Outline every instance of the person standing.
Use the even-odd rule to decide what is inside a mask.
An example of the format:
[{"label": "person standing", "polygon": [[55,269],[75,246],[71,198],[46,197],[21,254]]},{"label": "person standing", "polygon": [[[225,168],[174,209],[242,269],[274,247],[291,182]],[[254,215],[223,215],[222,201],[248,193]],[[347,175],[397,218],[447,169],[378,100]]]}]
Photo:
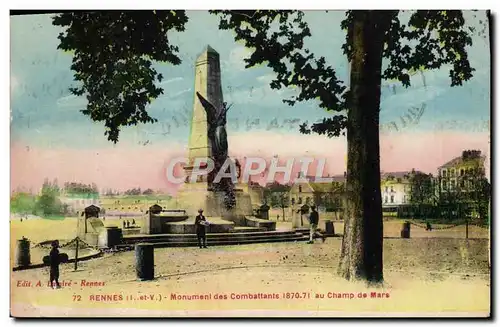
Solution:
[{"label": "person standing", "polygon": [[195,221],[195,229],[197,236],[199,248],[207,248],[206,243],[206,229],[205,225],[206,223],[206,219],[204,215],[203,214],[203,210],[199,208],[198,213],[200,213],[196,216]]},{"label": "person standing", "polygon": [[315,241],[312,240],[317,236],[321,237],[323,242],[325,242],[325,236],[323,235],[318,231],[319,215],[317,211],[315,206],[311,206],[311,212],[309,216],[310,230],[310,238],[308,242],[306,243],[311,244]]},{"label": "person standing", "polygon": [[[53,241],[51,244],[52,248],[49,255],[50,261],[50,275],[49,273],[50,283],[51,287],[56,288],[60,288],[60,285],[58,280],[59,278],[59,266],[60,262],[59,251],[58,249],[59,245],[58,241]],[[54,283],[55,281],[55,285],[54,287]]]}]

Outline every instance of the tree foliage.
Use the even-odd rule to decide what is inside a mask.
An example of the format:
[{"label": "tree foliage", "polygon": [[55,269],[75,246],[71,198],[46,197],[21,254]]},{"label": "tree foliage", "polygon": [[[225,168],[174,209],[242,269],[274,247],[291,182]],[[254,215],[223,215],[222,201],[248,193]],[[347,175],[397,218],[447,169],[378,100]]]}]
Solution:
[{"label": "tree foliage", "polygon": [[431,204],[435,202],[436,192],[432,174],[427,174],[420,172],[416,172],[410,175],[409,196],[409,202],[416,205]]},{"label": "tree foliage", "polygon": [[60,193],[60,189],[56,181],[50,183],[47,178],[43,184],[42,188],[38,197],[37,198],[34,210],[34,213],[44,216],[59,215],[66,213],[67,207],[61,203],[59,197]]},{"label": "tree foliage", "polygon": [[[282,101],[290,105],[303,101],[315,99],[320,107],[335,114],[309,126],[302,124],[300,132],[308,134],[312,132],[333,137],[343,133],[347,123],[346,111],[349,107],[349,93],[348,86],[337,78],[335,71],[326,61],[324,57],[316,57],[310,50],[304,47],[304,39],[312,35],[301,11],[270,11],[262,10],[244,11],[225,10],[211,12],[221,16],[219,28],[225,30],[232,30],[236,33],[235,41],[243,41],[244,45],[253,51],[250,57],[245,60],[247,68],[266,63],[278,76],[269,85],[274,89],[285,87],[297,87],[299,95]],[[438,11],[420,10],[412,13],[407,23],[402,23],[400,11],[378,11],[376,26],[386,27],[381,32],[384,44],[383,57],[388,60],[388,64],[382,74],[382,79],[397,79],[406,87],[410,86],[410,75],[413,70],[437,69],[445,65],[453,66],[449,72],[452,86],[459,85],[471,78],[474,70],[469,64],[466,47],[472,45],[470,34],[467,30],[462,11]],[[353,50],[352,37],[354,15],[368,15],[369,11],[356,11],[349,10],[340,25],[346,32],[346,41],[342,48],[350,60]]]},{"label": "tree foliage", "polygon": [[34,213],[36,204],[36,196],[28,193],[22,192],[15,192],[11,197],[10,204],[11,212],[16,213],[25,214],[29,214]]},{"label": "tree foliage", "polygon": [[154,191],[150,188],[147,189],[142,192],[143,195],[153,195],[154,193]]},{"label": "tree foliage", "polygon": [[97,185],[93,183],[91,184],[86,184],[78,182],[66,182],[64,185],[64,192],[69,195],[94,195],[98,194],[98,190]]},{"label": "tree foliage", "polygon": [[289,185],[281,184],[276,181],[272,183],[268,183],[263,189],[264,198],[268,205],[272,207],[278,207],[283,208],[289,206],[289,195],[290,187]]},{"label": "tree foliage", "polygon": [[132,196],[141,195],[142,191],[141,193],[141,188],[132,188],[134,189],[130,189],[124,192],[125,196],[126,195]]},{"label": "tree foliage", "polygon": [[60,44],[59,49],[73,52],[73,59],[71,68],[74,72],[74,79],[79,82],[78,86],[70,89],[71,93],[78,96],[86,95],[88,101],[87,108],[82,112],[94,121],[103,122],[106,129],[105,133],[110,141],[117,143],[121,127],[157,121],[147,113],[147,105],[163,93],[163,89],[154,83],[162,81],[163,77],[152,66],[152,61],[167,62],[177,66],[182,62],[178,55],[178,47],[169,43],[168,32],[172,30],[183,31],[187,18],[184,11],[96,11],[94,12],[65,12],[54,17],[52,24],[66,28],[59,36]]},{"label": "tree foliage", "polygon": [[[95,121],[103,121],[109,141],[117,142],[121,127],[157,121],[147,113],[147,105],[163,93],[163,89],[154,83],[162,81],[163,77],[152,66],[153,61],[166,62],[176,65],[181,64],[178,47],[170,44],[168,37],[170,30],[183,31],[188,18],[185,11],[131,11],[67,12],[55,16],[52,24],[66,28],[59,36],[59,49],[74,52],[72,69],[75,73],[75,80],[81,84],[71,90],[71,94],[87,96],[88,104],[83,113]],[[246,47],[252,50],[250,57],[245,60],[247,69],[264,63],[276,73],[276,77],[269,85],[274,89],[292,87],[297,88],[299,94],[283,101],[290,105],[309,100],[316,100],[319,107],[331,113],[320,122],[301,125],[301,132],[322,134],[332,137],[345,133],[347,121],[346,112],[349,106],[349,85],[338,79],[332,63],[328,64],[324,57],[315,55],[311,50],[304,47],[304,40],[312,35],[301,11],[277,10],[215,10],[210,12],[220,16],[219,29],[235,31],[235,40],[243,42]],[[452,86],[459,85],[471,78],[474,70],[469,63],[466,48],[472,44],[470,27],[466,26],[462,11],[445,10],[441,11],[421,10],[402,13],[395,10],[377,12],[377,24],[382,30],[384,47],[383,58],[389,62],[382,75],[382,79],[396,79],[410,87],[410,74],[416,70],[437,69],[445,65],[451,65],[449,73]],[[352,31],[354,15],[368,15],[369,11],[355,11],[349,10],[340,25],[346,32],[346,41],[342,48],[349,59],[352,54]]]}]

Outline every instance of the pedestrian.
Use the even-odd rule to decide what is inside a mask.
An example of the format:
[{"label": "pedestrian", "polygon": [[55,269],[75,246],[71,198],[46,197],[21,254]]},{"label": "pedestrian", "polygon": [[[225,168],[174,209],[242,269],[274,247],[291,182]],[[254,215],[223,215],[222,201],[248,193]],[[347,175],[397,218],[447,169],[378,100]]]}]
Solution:
[{"label": "pedestrian", "polygon": [[319,215],[317,211],[315,206],[311,206],[311,212],[309,216],[310,230],[310,238],[308,242],[306,243],[310,244],[314,243],[313,239],[317,236],[322,238],[322,241],[325,242],[325,236],[321,234],[318,230]]},{"label": "pedestrian", "polygon": [[[50,272],[49,276],[50,280],[50,286],[53,288],[60,288],[60,285],[58,280],[59,278],[59,268],[60,260],[58,246],[59,248],[59,242],[56,240],[51,243],[52,248],[49,255],[50,263]],[[55,281],[55,286],[54,284]]]},{"label": "pedestrian", "polygon": [[123,223],[123,229],[125,229],[126,228],[126,224],[124,220],[122,223]]},{"label": "pedestrian", "polygon": [[135,219],[133,219],[132,222],[132,226],[135,226]]},{"label": "pedestrian", "polygon": [[126,228],[129,228],[130,224],[130,223],[127,219],[126,224]]},{"label": "pedestrian", "polygon": [[280,215],[278,213],[277,217],[277,221],[279,221],[279,219]]},{"label": "pedestrian", "polygon": [[199,214],[196,216],[195,221],[195,228],[197,236],[199,248],[207,248],[206,243],[206,222],[207,222],[202,209],[199,209],[198,212]]}]

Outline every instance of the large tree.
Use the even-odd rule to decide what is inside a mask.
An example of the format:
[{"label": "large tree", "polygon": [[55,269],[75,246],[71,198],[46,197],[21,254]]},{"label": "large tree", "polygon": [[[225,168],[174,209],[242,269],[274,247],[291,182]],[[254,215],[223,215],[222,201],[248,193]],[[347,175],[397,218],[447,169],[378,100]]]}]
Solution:
[{"label": "large tree", "polygon": [[[451,86],[459,85],[472,77],[473,70],[469,65],[466,48],[472,43],[461,11],[417,11],[409,13],[407,21],[403,21],[399,11],[348,11],[341,25],[346,31],[346,40],[343,49],[351,65],[350,86],[339,80],[333,67],[304,46],[304,41],[311,33],[301,11],[252,11],[212,11],[220,17],[220,29],[233,31],[235,40],[243,42],[251,51],[250,57],[245,60],[247,68],[262,64],[268,65],[277,75],[270,85],[273,89],[296,87],[299,93],[295,98],[283,100],[289,104],[315,99],[320,107],[331,113],[328,117],[315,124],[300,126],[303,133],[317,133],[332,137],[347,134],[348,149],[345,226],[339,271],[346,279],[362,279],[380,283],[383,279],[382,259],[383,231],[380,187],[379,122],[381,83],[382,79],[398,79],[405,87],[410,85],[410,73],[417,70],[438,68],[450,64]],[[188,19],[184,11],[152,11],[148,12],[121,12],[63,13],[54,18],[54,24],[67,28],[59,37],[61,49],[74,52],[72,69],[81,85],[71,90],[75,95],[87,95],[88,105],[84,113],[96,121],[104,121],[109,139],[116,143],[121,127],[139,123],[156,121],[147,113],[147,105],[163,91],[153,83],[163,77],[152,68],[152,61],[161,61],[179,65],[178,48],[169,44],[168,33],[173,29],[182,31]],[[387,59],[387,65],[383,66],[383,59]]]}]

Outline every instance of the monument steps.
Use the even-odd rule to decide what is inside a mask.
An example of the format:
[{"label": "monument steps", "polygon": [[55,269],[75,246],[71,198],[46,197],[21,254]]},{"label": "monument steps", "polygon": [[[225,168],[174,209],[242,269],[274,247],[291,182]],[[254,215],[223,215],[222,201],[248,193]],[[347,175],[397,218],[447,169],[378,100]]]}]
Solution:
[{"label": "monument steps", "polygon": [[253,232],[266,231],[266,229],[265,228],[253,227],[239,226],[235,226],[233,230],[233,233],[246,232]]},{"label": "monument steps", "polygon": [[[221,245],[244,244],[256,243],[273,242],[298,241],[306,240],[308,236],[292,231],[265,231],[261,232],[217,233],[207,234],[207,242],[213,245]],[[155,235],[139,235],[123,236],[123,246],[144,242],[151,243],[158,247],[179,246],[186,246],[197,245],[197,238],[196,234],[159,234]]]},{"label": "monument steps", "polygon": [[[301,234],[296,234],[292,235],[289,235],[277,237],[245,238],[237,239],[236,238],[230,239],[231,238],[223,239],[216,239],[207,237],[207,245],[210,246],[235,245],[247,244],[264,243],[287,242],[304,242],[308,240],[308,237]],[[151,242],[155,248],[170,247],[182,247],[199,246],[196,238],[191,239],[181,240],[176,240],[156,242]],[[124,244],[118,247],[123,247],[132,246],[132,244]]]}]

